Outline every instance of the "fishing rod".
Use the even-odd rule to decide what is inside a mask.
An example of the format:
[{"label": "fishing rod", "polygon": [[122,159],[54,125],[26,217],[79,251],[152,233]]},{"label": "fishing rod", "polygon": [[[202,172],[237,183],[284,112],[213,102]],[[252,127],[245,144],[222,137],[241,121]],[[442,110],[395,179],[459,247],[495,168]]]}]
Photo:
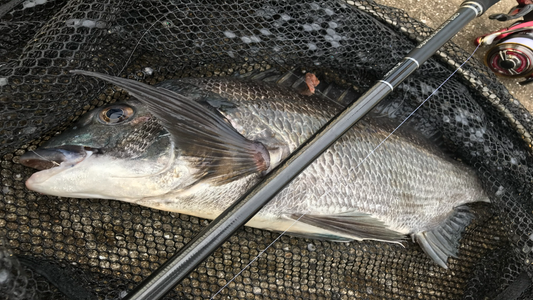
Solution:
[{"label": "fishing rod", "polygon": [[480,15],[500,0],[477,0],[463,2],[458,10],[431,35],[412,50],[408,55],[356,101],[351,104],[323,126],[320,130],[304,143],[260,182],[236,201],[178,252],[169,259],[123,299],[128,300],[145,300],[160,299],[178,283],[183,279],[261,209],[266,204],[349,129],[390,93],[411,74],[416,70],[450,39],[472,20]]}]

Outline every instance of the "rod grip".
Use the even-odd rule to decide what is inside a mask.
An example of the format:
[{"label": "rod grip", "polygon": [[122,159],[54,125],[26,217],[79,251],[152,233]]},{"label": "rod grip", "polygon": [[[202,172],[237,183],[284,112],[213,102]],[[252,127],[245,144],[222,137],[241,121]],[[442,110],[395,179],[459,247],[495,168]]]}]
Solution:
[{"label": "rod grip", "polygon": [[482,11],[480,15],[477,16],[479,16],[484,13],[491,7],[495,4],[499,2],[501,0],[468,0],[466,1],[465,1],[461,4],[464,5],[470,3],[475,3],[479,4],[482,8]]}]

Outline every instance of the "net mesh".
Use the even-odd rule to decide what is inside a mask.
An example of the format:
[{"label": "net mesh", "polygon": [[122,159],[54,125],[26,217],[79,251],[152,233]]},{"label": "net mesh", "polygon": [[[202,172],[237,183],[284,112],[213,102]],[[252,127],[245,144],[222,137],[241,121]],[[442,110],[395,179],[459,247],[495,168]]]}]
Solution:
[{"label": "net mesh", "polygon": [[[404,12],[368,1],[163,1],[56,1],[42,0],[10,1],[0,0],[0,179],[0,237],[4,238],[0,260],[0,290],[6,299],[119,299],[195,236],[209,222],[193,217],[155,210],[117,201],[60,198],[37,194],[26,189],[23,182],[33,171],[17,163],[20,156],[69,126],[83,113],[96,107],[129,97],[99,81],[72,76],[67,71],[74,69],[91,70],[140,80],[151,85],[169,78],[223,76],[270,69],[311,71],[343,85],[355,86],[362,92],[380,78],[432,30],[407,16]],[[214,298],[221,299],[340,299],[365,298],[492,299],[509,287],[513,289],[523,274],[533,279],[533,225],[531,133],[533,124],[532,117],[480,63],[471,60],[417,112],[417,117],[440,132],[458,157],[476,169],[493,203],[479,215],[465,233],[457,259],[449,259],[450,270],[438,267],[414,244],[406,243],[405,247],[376,242],[333,243],[283,236]],[[276,238],[279,234],[243,227],[168,295],[169,299],[201,299],[213,296]],[[402,119],[432,93],[469,55],[450,42],[390,95],[403,105],[390,117]],[[516,299],[532,299],[530,287],[522,290]]]}]

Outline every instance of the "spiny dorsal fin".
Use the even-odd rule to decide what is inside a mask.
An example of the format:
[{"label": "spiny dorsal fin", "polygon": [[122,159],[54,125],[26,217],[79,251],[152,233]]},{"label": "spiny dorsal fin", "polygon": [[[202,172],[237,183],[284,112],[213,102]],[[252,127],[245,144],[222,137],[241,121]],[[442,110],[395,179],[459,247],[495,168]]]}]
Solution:
[{"label": "spiny dorsal fin", "polygon": [[90,76],[105,80],[124,89],[148,107],[149,111],[156,116],[158,120],[172,136],[174,142],[186,157],[193,159],[200,169],[198,177],[203,179],[210,178],[213,182],[222,184],[247,175],[266,171],[269,167],[269,154],[262,144],[248,140],[236,131],[221,115],[199,103],[168,89],[160,88],[132,80],[99,73],[77,70],[72,71],[72,73]]}]

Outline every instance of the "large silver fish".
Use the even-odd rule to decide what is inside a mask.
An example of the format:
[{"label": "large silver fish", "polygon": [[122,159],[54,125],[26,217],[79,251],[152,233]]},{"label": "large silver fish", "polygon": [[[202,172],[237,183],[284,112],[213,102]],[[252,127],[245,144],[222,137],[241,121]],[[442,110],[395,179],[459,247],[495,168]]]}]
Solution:
[{"label": "large silver fish", "polygon": [[[50,140],[45,147],[21,156],[20,163],[43,170],[32,175],[26,182],[27,188],[46,194],[67,197],[116,199],[165,210],[213,219],[286,157],[342,108],[338,103],[316,96],[304,96],[290,89],[263,82],[213,78],[172,80],[153,86],[122,78],[82,71],[76,73],[104,79],[126,90],[137,99],[126,103],[117,103],[93,110],[82,117],[73,128]],[[367,239],[398,243],[410,235],[436,263],[447,268],[447,257],[456,255],[461,233],[473,217],[464,204],[479,201],[489,201],[473,171],[443,154],[441,150],[411,130],[399,130],[382,144],[369,159],[363,160],[393,130],[385,122],[367,119],[352,128],[255,216],[247,225],[268,230],[285,231],[297,235],[338,241],[361,240]]]}]

